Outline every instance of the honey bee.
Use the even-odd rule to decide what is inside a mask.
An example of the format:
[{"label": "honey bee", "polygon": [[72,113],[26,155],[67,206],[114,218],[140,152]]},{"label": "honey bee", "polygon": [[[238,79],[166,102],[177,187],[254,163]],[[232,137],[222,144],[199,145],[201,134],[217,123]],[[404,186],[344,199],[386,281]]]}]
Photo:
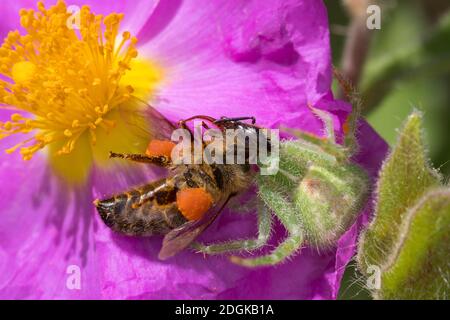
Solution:
[{"label": "honey bee", "polygon": [[[171,257],[190,245],[219,215],[230,199],[248,189],[252,182],[257,169],[250,165],[247,152],[245,162],[241,164],[202,163],[198,164],[174,164],[171,159],[171,153],[175,145],[170,139],[171,132],[178,128],[149,105],[148,109],[153,122],[159,126],[159,136],[166,136],[166,140],[151,139],[145,154],[122,154],[111,152],[110,157],[123,159],[160,166],[168,169],[168,175],[164,178],[102,200],[96,200],[94,203],[104,223],[113,230],[120,233],[133,236],[141,236],[164,235],[163,243],[158,257],[163,260]],[[206,128],[209,124],[214,126],[224,134],[227,129],[241,129],[248,135],[259,135],[261,128],[256,125],[254,117],[228,118],[224,117],[217,119],[207,116],[199,115],[179,122],[177,127],[189,130],[187,122],[196,119],[200,119]],[[201,141],[206,146],[208,141]],[[251,119],[251,123],[243,122]],[[235,145],[231,144],[231,148],[235,149]],[[270,147],[269,139],[265,138]]]}]

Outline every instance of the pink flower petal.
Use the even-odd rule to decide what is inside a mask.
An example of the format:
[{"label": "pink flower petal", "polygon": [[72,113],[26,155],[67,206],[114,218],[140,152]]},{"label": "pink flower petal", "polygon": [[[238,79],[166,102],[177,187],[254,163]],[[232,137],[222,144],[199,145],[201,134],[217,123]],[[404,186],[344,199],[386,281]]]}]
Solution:
[{"label": "pink flower petal", "polygon": [[[99,279],[96,275],[93,241],[94,231],[92,218],[93,212],[89,191],[83,190],[69,190],[52,178],[42,157],[37,156],[25,164],[18,153],[3,157],[0,166],[0,195],[2,200],[0,226],[0,298],[15,299],[93,298],[101,296]],[[66,284],[68,277],[67,270],[73,264],[81,269],[81,283],[83,290],[70,290]],[[4,143],[0,143],[0,148],[4,150]]]}]

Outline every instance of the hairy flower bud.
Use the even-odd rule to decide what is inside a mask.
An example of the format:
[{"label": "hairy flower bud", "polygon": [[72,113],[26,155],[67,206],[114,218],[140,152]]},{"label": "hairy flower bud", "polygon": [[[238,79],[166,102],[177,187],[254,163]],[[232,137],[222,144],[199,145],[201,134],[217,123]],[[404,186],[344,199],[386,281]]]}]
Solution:
[{"label": "hairy flower bud", "polygon": [[368,277],[372,270],[377,270],[378,285],[370,288],[375,299],[448,299],[450,292],[449,256],[450,214],[450,189],[441,185],[441,175],[428,164],[426,149],[422,136],[422,115],[418,112],[413,112],[409,117],[399,135],[398,142],[384,164],[380,172],[377,188],[376,214],[374,219],[359,241],[357,260],[359,268]]},{"label": "hairy flower bud", "polygon": [[365,233],[361,236],[357,260],[361,269],[364,273],[369,265],[383,265],[395,244],[399,233],[400,226],[408,209],[413,206],[428,189],[439,186],[441,178],[437,171],[430,167],[427,157],[425,144],[422,138],[422,115],[418,112],[413,112],[409,117],[399,135],[397,144],[385,162],[379,174],[376,193],[377,193],[375,218]]}]

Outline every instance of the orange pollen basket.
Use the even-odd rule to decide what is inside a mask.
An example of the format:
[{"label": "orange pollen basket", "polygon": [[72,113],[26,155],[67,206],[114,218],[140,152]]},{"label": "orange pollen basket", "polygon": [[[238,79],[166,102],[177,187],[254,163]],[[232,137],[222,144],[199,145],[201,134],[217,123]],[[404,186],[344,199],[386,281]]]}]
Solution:
[{"label": "orange pollen basket", "polygon": [[176,144],[171,141],[165,140],[152,140],[149,144],[146,151],[146,155],[151,157],[154,156],[164,156],[170,159],[171,157],[171,153]]},{"label": "orange pollen basket", "polygon": [[178,208],[185,218],[190,221],[193,220],[197,220],[203,217],[206,212],[212,207],[213,203],[213,199],[210,193],[208,193],[205,189],[201,188],[189,188],[181,190],[177,193],[177,204]]}]

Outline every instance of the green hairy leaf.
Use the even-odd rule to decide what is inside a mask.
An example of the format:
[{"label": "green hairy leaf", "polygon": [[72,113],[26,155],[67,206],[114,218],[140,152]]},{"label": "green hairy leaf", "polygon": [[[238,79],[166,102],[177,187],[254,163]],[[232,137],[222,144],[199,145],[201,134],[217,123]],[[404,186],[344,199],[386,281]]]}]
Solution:
[{"label": "green hairy leaf", "polygon": [[408,209],[416,203],[423,193],[432,188],[440,185],[440,175],[429,166],[421,131],[422,119],[421,113],[415,111],[408,118],[399,135],[397,144],[385,162],[380,172],[377,188],[377,197],[375,213],[375,218],[360,240],[359,252],[357,256],[358,264],[364,273],[370,265],[380,266],[385,263],[397,241],[401,224]]},{"label": "green hairy leaf", "polygon": [[450,189],[446,186],[441,186],[441,176],[428,165],[421,129],[422,125],[422,115],[415,110],[408,118],[403,128],[400,132],[397,144],[380,170],[377,191],[375,218],[360,239],[357,258],[359,267],[363,273],[367,275],[367,284],[374,298],[381,299],[448,299],[450,294]]},{"label": "green hairy leaf", "polygon": [[385,299],[449,299],[450,278],[450,190],[441,188],[431,191],[421,199],[417,205],[407,212],[399,232],[399,238],[385,264],[382,268],[381,289],[375,292],[375,297]]}]

